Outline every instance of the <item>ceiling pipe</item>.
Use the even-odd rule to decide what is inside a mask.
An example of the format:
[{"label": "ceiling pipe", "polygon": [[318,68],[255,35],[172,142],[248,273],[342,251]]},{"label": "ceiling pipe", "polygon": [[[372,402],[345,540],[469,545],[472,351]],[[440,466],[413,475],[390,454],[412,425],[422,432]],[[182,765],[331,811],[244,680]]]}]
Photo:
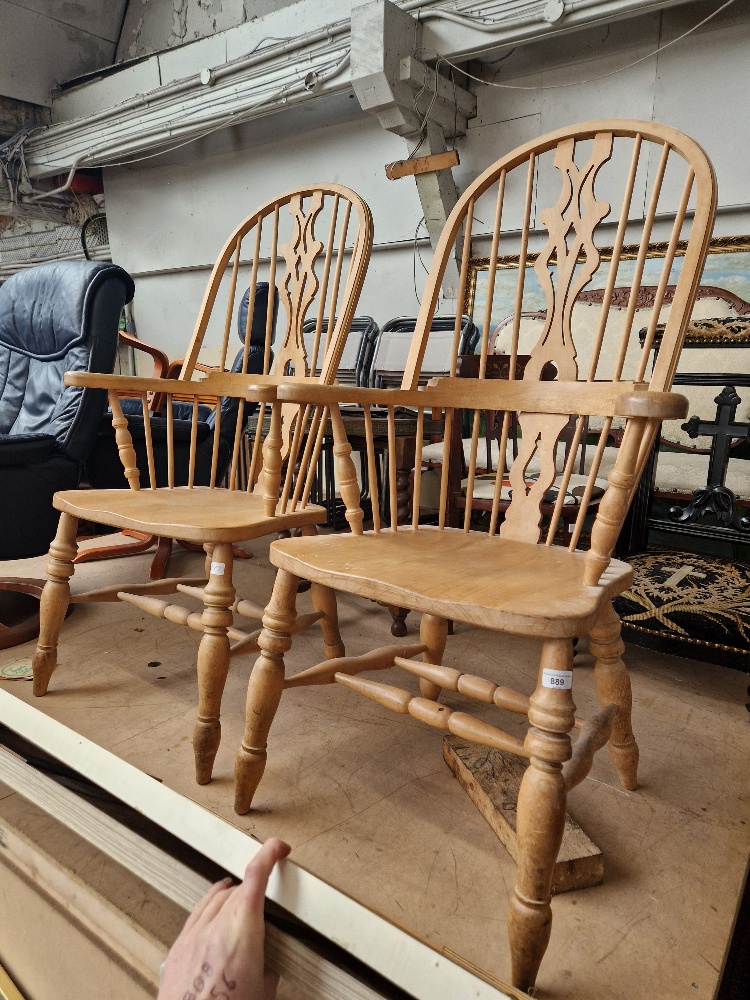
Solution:
[{"label": "ceiling pipe", "polygon": [[[207,133],[210,107],[220,128],[274,113],[313,97],[344,92],[352,83],[344,61],[331,68],[330,57],[337,53],[343,58],[350,49],[351,20],[344,19],[296,38],[260,48],[232,62],[211,68],[204,66],[186,78],[143,94],[134,95],[111,107],[54,125],[27,142],[26,151],[30,176],[37,177],[68,171],[72,163],[103,167],[114,162],[113,150],[122,158],[157,149],[168,153],[178,132],[191,142],[189,118],[196,120],[195,139]],[[477,7],[491,14],[502,9],[497,3],[478,0],[444,3],[410,0],[395,5],[401,13],[412,15],[421,28],[422,40],[417,56],[423,60],[434,60],[439,54],[448,60],[463,61],[517,44],[599,23],[682,4],[693,0],[542,0],[531,13],[523,0],[517,17],[476,17]],[[303,55],[309,62],[302,70],[320,75],[311,90],[300,86],[300,64]],[[117,74],[110,74],[100,85],[110,88]],[[272,78],[286,76],[279,83],[282,93],[276,93]],[[221,100],[232,109],[216,116]],[[97,88],[98,80],[83,86]],[[179,99],[178,109],[169,103]]]}]

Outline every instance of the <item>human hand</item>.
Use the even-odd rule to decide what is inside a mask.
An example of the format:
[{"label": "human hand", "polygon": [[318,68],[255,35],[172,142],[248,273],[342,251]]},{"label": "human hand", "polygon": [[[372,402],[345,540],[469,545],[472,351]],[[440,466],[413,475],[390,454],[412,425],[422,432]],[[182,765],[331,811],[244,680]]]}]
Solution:
[{"label": "human hand", "polygon": [[230,878],[212,886],[190,915],[168,954],[157,1000],[274,1000],[279,977],[264,968],[264,900],[268,879],[275,864],[290,853],[289,845],[276,838],[270,838],[247,866],[242,883],[234,887]]}]

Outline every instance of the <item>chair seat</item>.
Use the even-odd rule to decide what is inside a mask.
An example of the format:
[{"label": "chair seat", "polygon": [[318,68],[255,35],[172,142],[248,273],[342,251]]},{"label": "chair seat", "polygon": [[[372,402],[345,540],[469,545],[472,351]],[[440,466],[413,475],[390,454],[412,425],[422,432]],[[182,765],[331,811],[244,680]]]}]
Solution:
[{"label": "chair seat", "polygon": [[155,535],[200,543],[236,542],[306,525],[326,522],[326,510],[310,504],[304,509],[270,518],[265,514],[263,497],[245,492],[203,487],[170,489],[65,491],[55,494],[53,503],[57,509],[78,517],[121,528],[133,529]]},{"label": "chair seat", "polygon": [[270,546],[271,563],[293,574],[336,589],[391,604],[506,632],[552,638],[565,638],[584,634],[591,629],[603,604],[626,589],[633,579],[630,565],[613,559],[596,588],[583,585],[585,553],[549,546],[508,540],[479,533],[446,528],[438,540],[435,527],[424,526],[415,531],[407,527],[391,532],[332,535],[278,540]]}]

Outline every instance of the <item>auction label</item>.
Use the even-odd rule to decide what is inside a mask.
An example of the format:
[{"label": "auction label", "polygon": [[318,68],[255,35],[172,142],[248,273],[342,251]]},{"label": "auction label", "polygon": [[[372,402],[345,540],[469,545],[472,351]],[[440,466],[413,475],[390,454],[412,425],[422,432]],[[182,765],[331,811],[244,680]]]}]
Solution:
[{"label": "auction label", "polygon": [[542,672],[542,686],[547,688],[562,689],[566,690],[572,688],[572,683],[573,671],[564,671],[544,668]]},{"label": "auction label", "polygon": [[210,571],[212,575],[216,575],[223,576],[225,572],[225,564],[222,562],[212,562],[211,564]]}]

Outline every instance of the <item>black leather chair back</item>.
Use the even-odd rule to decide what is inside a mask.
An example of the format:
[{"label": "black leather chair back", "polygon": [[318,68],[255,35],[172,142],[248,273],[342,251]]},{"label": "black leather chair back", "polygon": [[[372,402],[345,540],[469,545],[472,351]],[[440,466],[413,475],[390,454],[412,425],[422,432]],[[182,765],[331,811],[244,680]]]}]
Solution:
[{"label": "black leather chair back", "polygon": [[82,463],[93,445],[106,401],[106,392],[63,385],[64,372],[71,370],[111,373],[117,352],[119,317],[124,303],[133,299],[134,282],[122,268],[105,262],[61,261],[42,265],[17,273],[0,287],[0,434],[12,437],[42,435],[54,438],[57,450]]},{"label": "black leather chair back", "polygon": [[64,372],[72,370],[112,373],[117,352],[119,318],[124,304],[134,295],[134,282],[122,268],[107,262],[62,261],[45,264],[17,273],[0,287],[0,493],[4,511],[0,523],[0,559],[21,558],[45,553],[55,533],[59,514],[51,504],[55,491],[78,487],[82,465],[94,444],[107,402],[106,391],[64,386]]}]

